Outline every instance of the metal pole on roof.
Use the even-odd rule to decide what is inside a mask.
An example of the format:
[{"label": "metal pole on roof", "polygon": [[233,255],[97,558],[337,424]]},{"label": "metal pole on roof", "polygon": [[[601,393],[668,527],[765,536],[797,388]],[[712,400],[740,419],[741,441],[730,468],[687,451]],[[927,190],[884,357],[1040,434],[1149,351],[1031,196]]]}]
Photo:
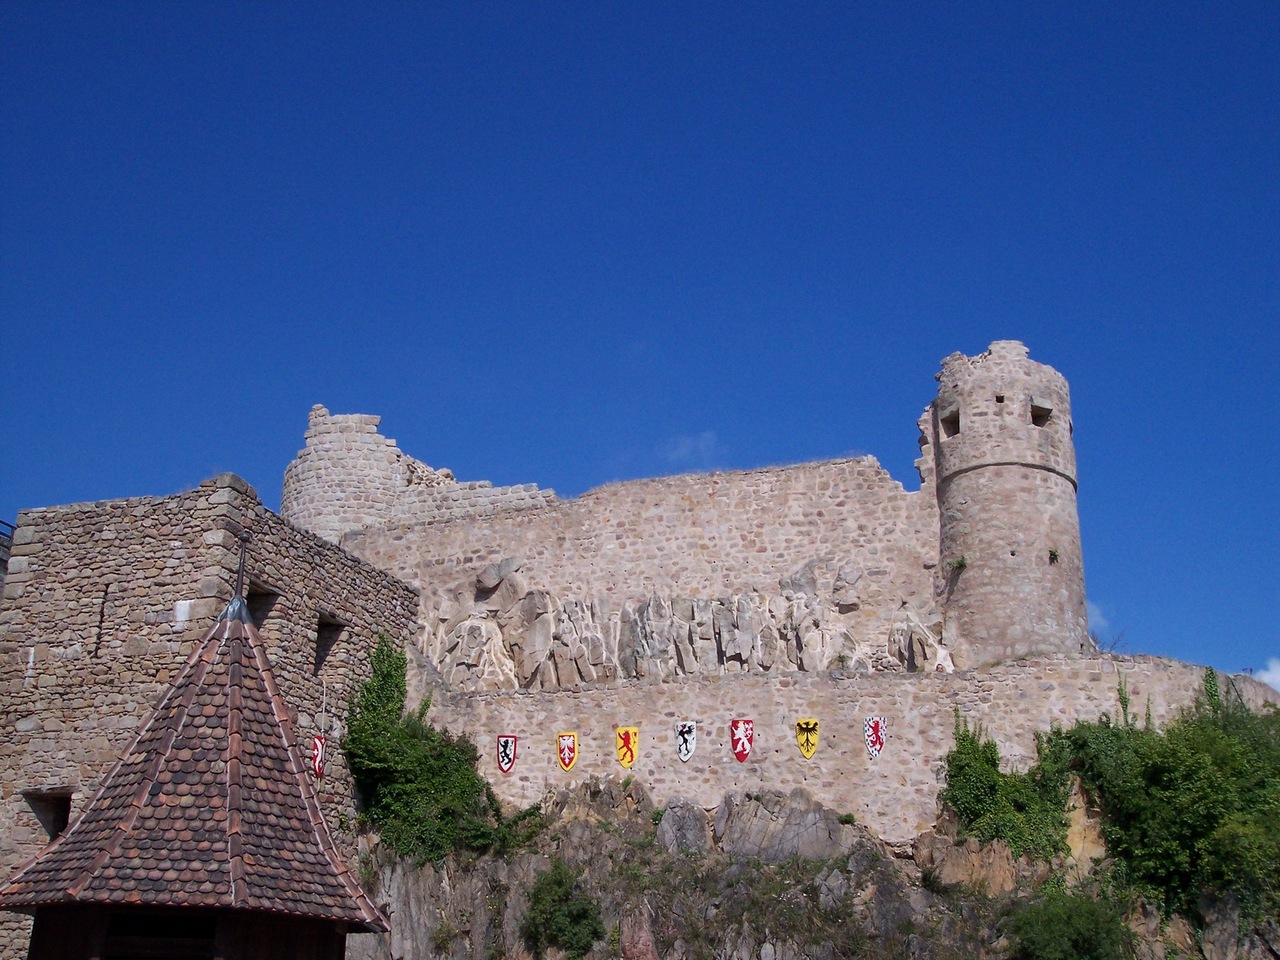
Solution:
[{"label": "metal pole on roof", "polygon": [[247,549],[247,545],[250,539],[250,534],[246,531],[242,530],[237,536],[240,541],[240,554],[234,596],[239,597],[243,597],[244,580],[246,563]]}]

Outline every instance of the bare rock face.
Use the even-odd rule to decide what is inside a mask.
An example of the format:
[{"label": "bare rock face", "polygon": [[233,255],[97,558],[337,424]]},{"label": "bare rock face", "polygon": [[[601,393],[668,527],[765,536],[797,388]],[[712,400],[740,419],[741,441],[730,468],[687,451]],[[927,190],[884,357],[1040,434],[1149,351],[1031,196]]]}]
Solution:
[{"label": "bare rock face", "polygon": [[842,824],[837,814],[818,803],[804,790],[797,789],[786,795],[774,792],[743,796],[729,794],[717,812],[714,831],[719,846],[729,855],[759,859],[765,863],[776,863],[795,858],[806,860],[828,860],[848,854],[854,845],[856,832],[851,825]]},{"label": "bare rock face", "polygon": [[[377,855],[376,896],[392,921],[391,934],[351,936],[347,955],[354,960],[408,960],[414,958],[530,957],[520,935],[532,883],[559,857],[581,878],[581,890],[597,903],[607,933],[588,956],[644,960],[690,960],[694,957],[742,958],[746,960],[831,960],[851,956],[889,956],[928,960],[998,960],[1009,954],[999,926],[1013,899],[1025,896],[1044,880],[1044,871],[1009,856],[1007,849],[982,849],[942,833],[920,837],[915,864],[899,859],[865,829],[814,803],[805,792],[728,795],[713,816],[683,801],[672,801],[655,831],[655,807],[639,781],[604,778],[561,790],[544,800],[545,829],[532,846],[503,856],[463,857],[421,867]],[[1239,910],[1232,901],[1201,904],[1206,921],[1202,948],[1186,922],[1141,905],[1127,920],[1137,935],[1138,960],[1166,960],[1179,956],[1218,960],[1276,960],[1280,929],[1270,922],[1249,932],[1237,930]],[[995,900],[969,891],[975,889],[1015,891]],[[937,897],[934,883],[953,888]]]},{"label": "bare rock face", "polygon": [[658,827],[657,838],[660,847],[668,852],[705,853],[711,849],[712,842],[709,818],[704,810],[688,801],[676,798],[668,803]]},{"label": "bare rock face", "polygon": [[932,870],[938,882],[945,886],[962,886],[996,896],[1010,894],[1019,884],[1021,873],[1017,859],[1013,857],[1007,845],[1001,841],[981,846],[976,839],[971,838],[958,845],[948,838],[935,834],[928,834],[917,841],[915,863],[923,870]]},{"label": "bare rock face", "polygon": [[626,911],[621,918],[619,924],[620,951],[623,960],[659,960],[659,954],[651,923],[652,909],[646,904],[641,904]]},{"label": "bare rock face", "polygon": [[1086,795],[1078,779],[1073,778],[1067,804],[1068,816],[1067,845],[1070,853],[1070,867],[1069,876],[1079,878],[1091,872],[1094,865],[1107,857],[1107,851],[1102,831],[1101,813]]},{"label": "bare rock face", "polygon": [[1222,900],[1214,899],[1202,902],[1201,909],[1205,922],[1202,934],[1202,949],[1206,960],[1236,960],[1240,955],[1238,937],[1240,916],[1238,907],[1233,900]]}]

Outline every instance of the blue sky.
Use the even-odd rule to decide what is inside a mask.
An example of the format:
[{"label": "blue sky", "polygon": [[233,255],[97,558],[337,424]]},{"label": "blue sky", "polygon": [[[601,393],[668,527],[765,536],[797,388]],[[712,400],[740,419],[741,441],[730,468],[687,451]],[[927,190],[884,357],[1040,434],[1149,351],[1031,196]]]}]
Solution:
[{"label": "blue sky", "polygon": [[467,479],[538,483],[569,496],[614,479],[871,453],[914,489],[915,419],[932,395],[940,358],[1011,337],[1072,382],[1088,594],[1103,636],[1123,633],[1126,649],[1278,673],[1280,406],[1280,5],[1265,3],[879,4],[6,4],[0,7],[0,341],[4,370],[0,519],[28,506],[179,491],[225,469],[244,475],[273,507],[313,402],[337,412],[374,412],[407,452]]}]

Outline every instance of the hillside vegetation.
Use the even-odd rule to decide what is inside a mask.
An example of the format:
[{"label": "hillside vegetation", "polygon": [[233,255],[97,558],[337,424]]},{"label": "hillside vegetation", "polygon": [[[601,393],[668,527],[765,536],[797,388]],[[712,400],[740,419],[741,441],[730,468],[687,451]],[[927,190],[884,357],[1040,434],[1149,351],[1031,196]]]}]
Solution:
[{"label": "hillside vegetation", "polygon": [[[944,884],[935,869],[898,858],[848,816],[816,805],[805,793],[728,794],[715,815],[676,800],[660,811],[632,778],[589,782],[561,792],[538,807],[507,817],[478,771],[475,745],[404,713],[405,659],[384,641],[373,656],[373,673],[353,702],[344,746],[363,801],[363,820],[382,840],[361,871],[393,917],[390,939],[357,938],[352,960],[416,957],[480,958],[557,956],[643,960],[791,958],[939,960],[1120,960],[1187,956],[1280,958],[1280,713],[1255,715],[1221,693],[1211,672],[1199,704],[1161,731],[1132,719],[1122,684],[1119,716],[1050,731],[1038,740],[1038,761],[1025,772],[1001,772],[998,746],[957,717],[955,747],[946,759],[947,781],[940,800],[954,810],[959,832],[934,839],[960,852],[968,837],[1012,851],[1017,881],[1011,893],[990,897],[983,889]],[[1067,807],[1074,777],[1100,807],[1108,859],[1082,882],[1067,869]],[[1142,904],[1151,904],[1170,919],[1153,925]],[[1174,915],[1188,916],[1199,935]]]}]

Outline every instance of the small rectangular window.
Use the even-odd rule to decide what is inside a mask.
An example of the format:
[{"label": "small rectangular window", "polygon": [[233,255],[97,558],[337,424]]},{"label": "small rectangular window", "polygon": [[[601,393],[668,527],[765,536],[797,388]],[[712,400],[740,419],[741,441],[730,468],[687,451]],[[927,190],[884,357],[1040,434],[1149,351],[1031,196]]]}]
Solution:
[{"label": "small rectangular window", "polygon": [[330,654],[341,639],[346,628],[344,624],[331,614],[321,613],[317,623],[315,656],[313,673],[318,676]]},{"label": "small rectangular window", "polygon": [[960,415],[958,409],[950,412],[940,417],[939,422],[944,438],[948,438],[956,436],[959,432],[960,428]]},{"label": "small rectangular window", "polygon": [[252,620],[256,629],[261,632],[268,619],[273,613],[281,597],[280,593],[260,584],[254,583],[248,587],[245,599]]}]

